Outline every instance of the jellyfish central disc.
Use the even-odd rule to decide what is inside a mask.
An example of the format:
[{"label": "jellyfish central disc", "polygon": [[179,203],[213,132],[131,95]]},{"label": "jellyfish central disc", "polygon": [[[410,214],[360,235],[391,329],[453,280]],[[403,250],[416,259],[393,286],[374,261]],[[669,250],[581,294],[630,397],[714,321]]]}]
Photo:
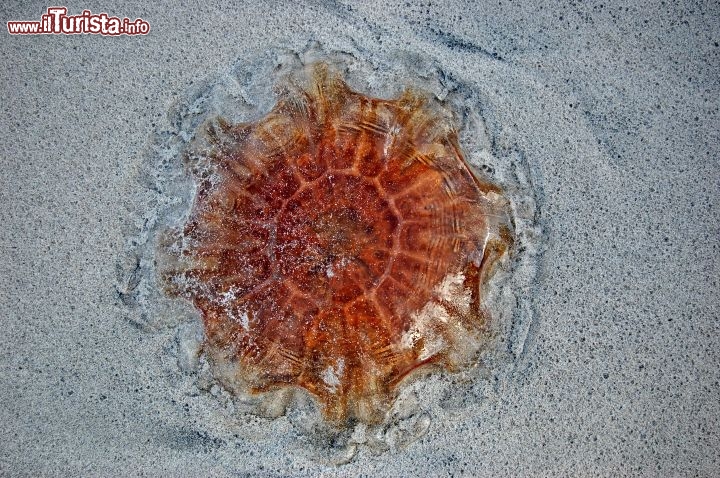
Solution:
[{"label": "jellyfish central disc", "polygon": [[373,289],[386,269],[393,250],[393,234],[398,225],[398,219],[392,212],[388,203],[371,182],[353,175],[328,173],[301,189],[288,202],[278,218],[275,254],[281,275],[306,295],[311,296],[320,306],[347,302]]}]

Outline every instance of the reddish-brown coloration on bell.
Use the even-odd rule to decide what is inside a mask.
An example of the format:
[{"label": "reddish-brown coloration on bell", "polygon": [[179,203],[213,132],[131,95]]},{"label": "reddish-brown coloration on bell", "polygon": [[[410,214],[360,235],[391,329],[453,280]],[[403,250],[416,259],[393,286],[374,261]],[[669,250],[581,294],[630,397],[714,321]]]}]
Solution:
[{"label": "reddish-brown coloration on bell", "polygon": [[189,155],[189,166],[198,179],[198,189],[191,215],[183,230],[167,234],[160,246],[160,276],[169,293],[189,298],[203,315],[207,349],[214,361],[225,369],[223,380],[228,387],[253,393],[291,386],[302,387],[317,398],[327,418],[338,423],[351,418],[370,423],[381,421],[396,395],[398,383],[418,367],[432,363],[454,369],[469,362],[487,339],[489,317],[482,304],[482,289],[496,260],[506,252],[511,242],[511,222],[500,189],[474,176],[463,159],[446,109],[419,93],[408,92],[395,101],[370,98],[353,91],[324,64],[315,64],[294,78],[274,109],[257,123],[230,125],[220,119],[208,128],[209,151]]}]

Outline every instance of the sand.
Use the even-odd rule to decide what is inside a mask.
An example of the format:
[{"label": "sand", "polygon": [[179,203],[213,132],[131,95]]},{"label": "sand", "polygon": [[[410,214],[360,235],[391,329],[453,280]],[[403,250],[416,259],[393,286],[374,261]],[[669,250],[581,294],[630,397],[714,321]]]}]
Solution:
[{"label": "sand", "polygon": [[[719,121],[720,11],[715,4],[616,2],[591,5],[500,2],[330,2],[254,4],[189,3],[181,10],[169,2],[115,4],[108,14],[146,19],[152,27],[148,36],[5,36],[2,45],[1,185],[0,294],[3,332],[0,337],[0,475],[9,476],[715,476],[720,474],[720,306]],[[413,385],[417,411],[384,431],[389,450],[381,453],[357,432],[353,458],[343,466],[329,463],[345,450],[322,441],[324,435],[303,427],[302,411],[272,420],[235,411],[222,390],[198,386],[198,372],[181,365],[186,339],[196,334],[191,318],[155,319],[148,301],[129,307],[123,299],[129,244],[153,217],[152,193],[139,181],[161,133],[177,130],[172,121],[202,87],[216,83],[229,69],[275,50],[306,51],[316,41],[328,51],[344,51],[381,69],[395,58],[419,58],[478,96],[490,149],[497,158],[516,158],[533,202],[533,278],[515,291],[525,324],[510,339],[507,356],[467,376],[438,376]],[[3,20],[37,20],[49,5],[33,3],[0,7]],[[395,433],[404,423],[423,431],[413,442]],[[71,14],[105,8],[92,2],[68,5]]]}]

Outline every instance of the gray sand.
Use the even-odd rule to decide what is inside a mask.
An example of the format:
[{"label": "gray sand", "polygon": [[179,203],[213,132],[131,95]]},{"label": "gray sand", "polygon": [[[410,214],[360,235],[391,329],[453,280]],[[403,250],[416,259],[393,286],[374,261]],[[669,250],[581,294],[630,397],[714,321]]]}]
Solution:
[{"label": "gray sand", "polygon": [[[531,6],[502,1],[487,4],[378,2],[365,4],[280,2],[269,6],[196,3],[181,12],[169,3],[114,5],[109,14],[147,19],[152,29],[147,37],[53,36],[2,36],[1,223],[0,307],[4,329],[0,343],[0,474],[4,476],[199,476],[487,476],[716,476],[720,474],[720,305],[718,284],[720,249],[720,137],[720,10],[715,3],[697,4],[604,2],[593,6],[548,4]],[[532,325],[503,374],[490,371],[470,385],[458,383],[458,399],[428,400],[429,431],[416,441],[381,454],[362,446],[351,463],[336,467],[316,458],[318,446],[286,417],[271,420],[227,412],[220,399],[201,389],[191,393],[193,376],[178,370],[175,327],[141,325],[119,298],[117,263],[132,233],[127,223],[143,213],[127,209],[144,194],[136,179],[153,133],[169,128],[168,113],[188,99],[196,85],[211,81],[238,61],[280,45],[301,51],[313,40],[381,64],[398,51],[430,58],[481,94],[493,148],[522,155],[532,182],[542,231],[535,279],[522,295],[532,309]],[[3,20],[37,20],[49,5],[1,6]],[[91,2],[68,5],[71,14],[104,10]]]}]

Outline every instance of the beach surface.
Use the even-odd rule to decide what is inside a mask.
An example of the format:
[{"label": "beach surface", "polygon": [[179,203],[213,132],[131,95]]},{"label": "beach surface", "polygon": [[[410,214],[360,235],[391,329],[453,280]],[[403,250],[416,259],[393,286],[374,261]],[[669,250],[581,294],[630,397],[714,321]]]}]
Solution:
[{"label": "beach surface", "polygon": [[[94,2],[66,4],[72,16],[87,10],[148,21],[148,35],[1,35],[0,199],[0,314],[3,332],[0,336],[0,476],[720,476],[720,289],[720,9],[715,2],[445,2],[186,2],[182,9],[171,2],[118,2],[109,7]],[[521,326],[513,323],[505,358],[467,379],[445,374],[413,385],[423,431],[405,442],[387,430],[385,452],[355,434],[352,450],[338,449],[335,457],[322,457],[331,447],[293,415],[270,419],[229,410],[225,391],[197,386],[197,373],[182,366],[183,340],[196,333],[192,319],[171,321],[155,318],[151,293],[128,305],[128,252],[161,207],[144,179],[158,149],[193,126],[174,122],[207,87],[282,51],[301,53],[319,48],[358,59],[357,78],[365,78],[379,92],[396,93],[382,75],[404,61],[448,87],[439,94],[470,91],[483,118],[485,147],[503,164],[522,164],[515,182],[532,204],[532,260],[515,295]],[[26,1],[0,6],[3,21],[39,20],[50,5]],[[212,109],[228,108],[220,94],[211,93]],[[247,85],[262,86],[257,72],[250,71]]]}]

